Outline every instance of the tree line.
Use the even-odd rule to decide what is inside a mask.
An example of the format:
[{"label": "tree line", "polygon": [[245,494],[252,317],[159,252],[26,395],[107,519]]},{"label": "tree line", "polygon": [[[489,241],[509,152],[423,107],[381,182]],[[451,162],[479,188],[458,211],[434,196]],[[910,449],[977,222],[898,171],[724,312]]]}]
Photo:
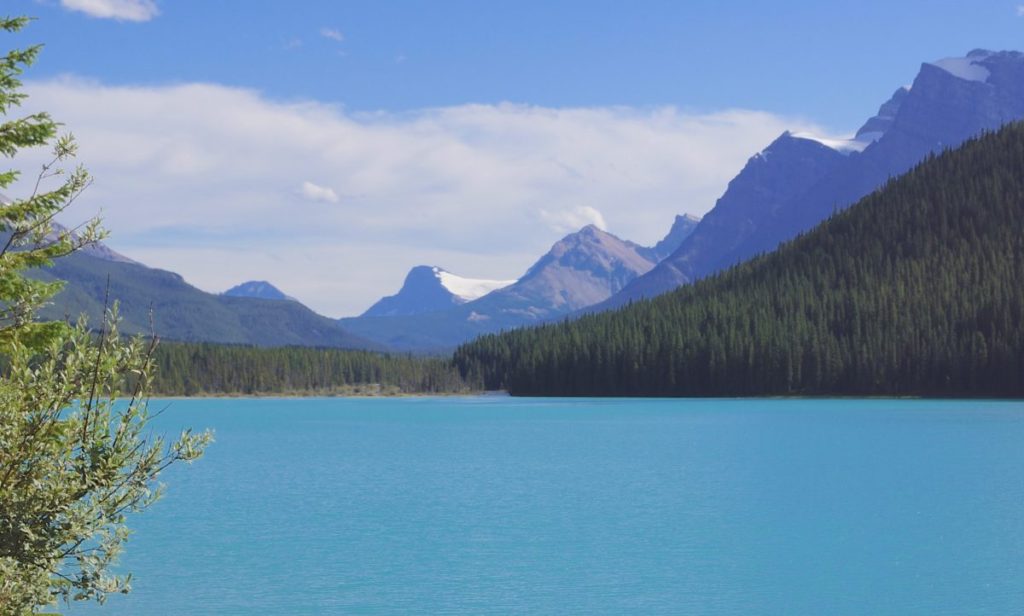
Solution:
[{"label": "tree line", "polygon": [[153,393],[159,395],[239,394],[244,395],[283,393],[313,394],[370,393],[434,394],[467,392],[470,388],[449,359],[329,348],[289,347],[262,347],[205,343],[161,343],[156,348],[154,358],[159,367],[153,382]]},{"label": "tree line", "polygon": [[637,302],[615,312],[590,315],[576,320],[485,336],[460,347],[453,358],[463,377],[491,389],[504,388],[517,395],[622,396],[888,395],[1024,396],[1024,125],[1014,124],[923,162],[913,170],[775,251],[657,298]]}]

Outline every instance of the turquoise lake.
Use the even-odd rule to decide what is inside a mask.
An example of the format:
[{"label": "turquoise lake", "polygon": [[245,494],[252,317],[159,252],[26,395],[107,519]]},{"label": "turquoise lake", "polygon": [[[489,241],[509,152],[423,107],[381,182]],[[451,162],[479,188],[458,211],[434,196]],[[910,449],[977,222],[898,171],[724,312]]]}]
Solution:
[{"label": "turquoise lake", "polygon": [[167,497],[130,522],[136,531],[121,562],[135,577],[132,595],[111,597],[103,608],[74,603],[64,614],[745,614],[1024,614],[1024,403],[995,401],[865,400],[567,400],[482,397],[402,399],[233,399],[153,401],[159,431],[211,427],[217,439],[202,461],[166,472]]}]

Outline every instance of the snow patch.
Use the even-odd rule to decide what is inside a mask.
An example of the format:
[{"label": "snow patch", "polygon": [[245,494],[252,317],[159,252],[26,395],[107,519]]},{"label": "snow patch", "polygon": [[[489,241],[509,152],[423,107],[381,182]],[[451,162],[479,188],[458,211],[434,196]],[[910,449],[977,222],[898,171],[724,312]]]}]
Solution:
[{"label": "snow patch", "polygon": [[842,154],[848,154],[852,152],[861,152],[883,136],[884,132],[874,132],[864,133],[852,139],[832,138],[821,137],[807,132],[791,133],[793,138],[809,140],[816,142],[832,149]]},{"label": "snow patch", "polygon": [[973,53],[966,57],[943,58],[929,64],[940,68],[958,78],[968,81],[981,82],[983,83],[987,81],[990,75],[990,71],[984,66],[977,62],[987,59],[990,55],[986,53]]},{"label": "snow patch", "polygon": [[463,278],[434,266],[433,270],[435,275],[444,287],[451,293],[468,302],[479,298],[495,290],[506,287],[516,282],[516,280],[490,280]]}]

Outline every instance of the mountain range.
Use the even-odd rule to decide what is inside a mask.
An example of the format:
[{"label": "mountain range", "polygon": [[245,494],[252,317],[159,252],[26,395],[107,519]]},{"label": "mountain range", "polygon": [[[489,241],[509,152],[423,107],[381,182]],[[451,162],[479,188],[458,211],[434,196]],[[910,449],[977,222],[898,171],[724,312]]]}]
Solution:
[{"label": "mountain range", "polygon": [[[540,260],[518,283],[439,316],[435,312],[388,321],[342,320],[344,325],[361,335],[398,348],[449,346],[483,333],[618,307],[639,299],[659,295],[772,249],[901,175],[928,156],[1024,116],[1024,53],[975,50],[963,57],[923,64],[913,84],[896,90],[850,139],[834,139],[787,131],[748,161],[710,212],[701,219],[678,217],[666,238],[650,249],[614,238],[620,245],[613,249],[610,241],[581,259],[581,264],[601,250],[624,265],[614,273],[606,266],[590,273],[603,281],[599,289],[579,286],[569,280],[577,270],[572,267],[544,274],[538,282],[530,273],[553,258],[551,253]],[[573,242],[570,235],[552,250],[555,254]],[[549,289],[522,292],[523,287],[545,287]]]},{"label": "mountain range", "polygon": [[[412,269],[399,293],[379,302],[363,316],[339,320],[342,327],[358,335],[395,349],[411,351],[436,351],[453,347],[480,334],[542,322],[564,316],[610,297],[638,276],[650,270],[656,264],[655,247],[649,249],[624,240],[591,225],[556,242],[521,278],[476,298],[451,307],[450,293],[442,287],[440,269],[423,266]],[[680,217],[661,247],[679,242],[693,225],[691,219]],[[406,312],[396,314],[399,304]],[[384,307],[391,314],[381,314]]]}]

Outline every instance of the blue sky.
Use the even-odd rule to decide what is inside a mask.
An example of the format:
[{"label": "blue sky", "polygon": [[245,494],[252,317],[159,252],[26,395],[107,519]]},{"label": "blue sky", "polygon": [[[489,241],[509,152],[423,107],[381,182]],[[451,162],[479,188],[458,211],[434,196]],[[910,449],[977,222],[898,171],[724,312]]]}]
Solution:
[{"label": "blue sky", "polygon": [[82,158],[98,179],[81,203],[82,215],[102,210],[115,247],[148,264],[177,271],[202,288],[217,292],[247,279],[268,279],[330,317],[354,314],[398,287],[407,269],[418,264],[438,265],[462,275],[496,279],[516,278],[561,235],[590,222],[629,239],[651,244],[667,231],[674,213],[704,214],[745,161],[786,128],[838,135],[854,131],[897,87],[911,82],[921,63],[979,48],[1020,49],[1024,30],[1022,2],[706,2],[698,1],[426,2],[138,0],[7,0],[8,12],[36,15],[40,19],[8,45],[44,42],[47,48],[28,77],[31,107],[50,110],[80,137]]},{"label": "blue sky", "polygon": [[[41,17],[25,38],[47,42],[48,50],[34,73],[39,76],[68,73],[92,76],[111,83],[151,84],[203,81],[256,88],[276,98],[310,98],[341,103],[354,110],[404,110],[461,104],[509,101],[547,106],[674,105],[702,110],[736,107],[807,116],[838,130],[851,127],[927,59],[963,54],[974,48],[1012,49],[1020,46],[1024,25],[1013,0],[858,2],[787,1],[549,1],[375,1],[301,0],[255,1],[163,0],[158,3],[160,14],[148,22],[129,24],[62,10],[56,1],[14,0],[11,10]],[[341,42],[321,35],[325,29],[341,34]]]}]

